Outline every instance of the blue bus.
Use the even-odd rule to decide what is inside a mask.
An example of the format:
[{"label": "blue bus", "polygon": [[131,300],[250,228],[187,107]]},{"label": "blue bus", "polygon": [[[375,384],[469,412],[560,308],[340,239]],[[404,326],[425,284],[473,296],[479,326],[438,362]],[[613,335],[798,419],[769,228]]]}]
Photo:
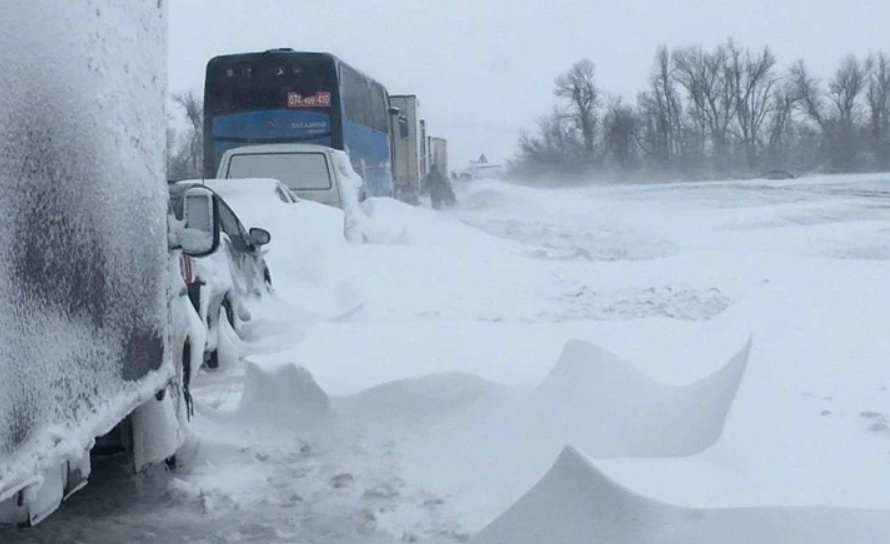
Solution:
[{"label": "blue bus", "polygon": [[391,135],[393,118],[399,112],[390,107],[388,92],[384,86],[328,53],[297,52],[290,49],[276,49],[262,52],[217,56],[207,63],[204,100],[204,173],[206,177],[215,177],[223,153],[231,148],[262,143],[314,143],[346,151],[355,169],[365,180],[367,196],[394,196]]}]

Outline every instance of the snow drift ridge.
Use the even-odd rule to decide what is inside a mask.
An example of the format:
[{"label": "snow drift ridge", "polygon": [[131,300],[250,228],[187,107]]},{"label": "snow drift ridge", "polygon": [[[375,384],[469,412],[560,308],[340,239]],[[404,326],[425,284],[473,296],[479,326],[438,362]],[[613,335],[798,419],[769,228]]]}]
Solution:
[{"label": "snow drift ridge", "polygon": [[567,447],[547,474],[512,507],[479,533],[473,540],[473,544],[575,544],[587,542],[602,544],[799,544],[877,544],[885,541],[890,527],[890,512],[875,510],[811,507],[700,509],[684,508],[660,502],[638,495],[609,479],[584,455],[572,447]]},{"label": "snow drift ridge", "polygon": [[648,457],[681,456],[694,454],[713,444],[722,433],[726,418],[746,368],[751,342],[751,338],[720,370],[697,382],[683,386],[674,386],[655,381],[638,370],[629,362],[592,344],[577,340],[568,341],[555,367],[530,395],[522,409],[524,421],[553,442],[576,444],[598,457],[637,456]]}]

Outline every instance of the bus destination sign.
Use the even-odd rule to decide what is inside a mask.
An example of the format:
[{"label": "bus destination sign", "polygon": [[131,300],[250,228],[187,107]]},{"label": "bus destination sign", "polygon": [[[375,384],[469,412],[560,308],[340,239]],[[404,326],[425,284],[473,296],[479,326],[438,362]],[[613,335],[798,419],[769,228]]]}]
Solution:
[{"label": "bus destination sign", "polygon": [[326,91],[319,91],[314,95],[305,97],[298,93],[293,92],[289,92],[287,96],[287,104],[288,108],[326,108],[331,106],[331,93]]}]

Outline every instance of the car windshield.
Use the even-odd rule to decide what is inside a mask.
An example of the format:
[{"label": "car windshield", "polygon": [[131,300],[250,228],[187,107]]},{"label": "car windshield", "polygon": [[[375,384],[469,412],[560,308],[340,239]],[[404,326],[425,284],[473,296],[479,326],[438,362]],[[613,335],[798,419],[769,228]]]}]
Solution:
[{"label": "car windshield", "polygon": [[228,168],[226,178],[270,178],[279,180],[292,190],[326,190],[332,187],[331,173],[325,155],[321,153],[240,153],[232,155]]}]

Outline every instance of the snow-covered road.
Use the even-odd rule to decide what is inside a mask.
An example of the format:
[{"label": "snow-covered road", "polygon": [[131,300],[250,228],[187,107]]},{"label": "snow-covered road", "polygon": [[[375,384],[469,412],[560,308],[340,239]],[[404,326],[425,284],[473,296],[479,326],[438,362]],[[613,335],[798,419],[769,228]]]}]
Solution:
[{"label": "snow-covered road", "polygon": [[232,202],[246,223],[271,230],[270,263],[278,297],[255,308],[248,341],[229,340],[244,358],[194,385],[199,410],[178,470],[127,477],[113,462],[96,469],[92,483],[42,525],[25,532],[0,532],[0,542],[303,542],[666,543],[883,543],[890,529],[890,175],[539,190],[483,180],[459,188],[459,208],[445,213],[377,199],[365,202],[371,244],[351,245],[342,240],[342,214],[311,203],[266,207]]}]

